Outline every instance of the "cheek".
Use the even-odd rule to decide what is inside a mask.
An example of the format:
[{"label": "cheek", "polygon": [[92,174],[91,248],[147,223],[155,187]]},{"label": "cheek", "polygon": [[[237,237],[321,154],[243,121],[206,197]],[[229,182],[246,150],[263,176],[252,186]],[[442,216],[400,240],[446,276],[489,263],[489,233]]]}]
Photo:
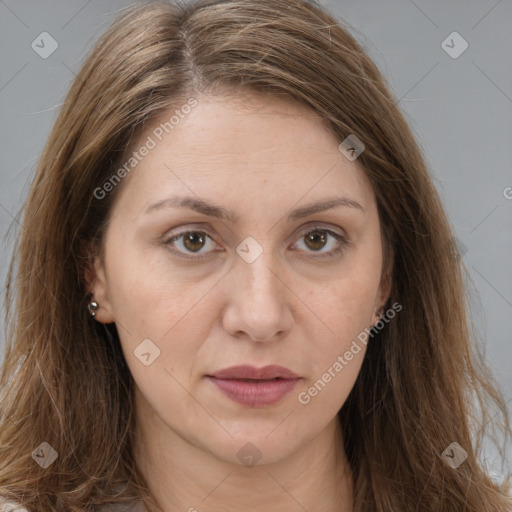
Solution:
[{"label": "cheek", "polygon": [[329,334],[322,344],[328,353],[334,350],[340,350],[361,332],[370,325],[375,306],[375,301],[379,286],[380,271],[360,268],[362,269],[350,272],[330,281],[328,285],[320,290],[314,290],[310,292],[308,304],[311,304],[311,311],[318,312],[318,316],[323,320]]},{"label": "cheek", "polygon": [[[310,377],[301,388],[298,402],[310,406],[312,411],[318,405],[318,414],[322,415],[322,406],[333,413],[342,406],[356,380],[365,355],[367,338],[365,332],[370,326],[378,284],[379,273],[362,268],[360,272],[355,272],[331,282],[321,293],[313,291],[309,293],[309,304],[312,311],[318,312],[318,317],[322,319],[325,328],[322,329],[323,335],[319,336],[317,331],[309,331],[307,338],[311,341],[308,352],[311,359],[311,372]],[[310,329],[314,324],[318,327],[318,322],[310,322]]]},{"label": "cheek", "polygon": [[297,400],[307,413],[318,420],[328,421],[340,410],[347,398],[357,378],[363,361],[366,348],[364,344],[350,343],[346,350],[341,350],[332,354],[327,360],[323,362],[322,369],[313,379],[307,381],[298,391]]},{"label": "cheek", "polygon": [[[156,246],[141,247],[142,243],[134,239],[120,227],[110,241],[107,264],[109,279],[109,296],[116,321],[124,325],[128,332],[134,331],[137,335],[162,337],[190,310],[194,307],[194,298],[197,299],[206,287],[206,283],[188,280],[183,277],[183,271],[172,265],[164,248]],[[124,250],[116,250],[120,246]]]},{"label": "cheek", "polygon": [[120,333],[122,349],[129,368],[138,390],[154,411],[158,411],[171,425],[176,422],[175,418],[187,418],[186,423],[181,419],[174,427],[179,428],[185,424],[207,423],[212,420],[195,402],[198,369],[204,344],[215,321],[215,310],[216,299],[213,291],[208,294],[213,285],[196,285],[194,293],[186,292],[184,285],[162,286],[161,282],[148,280],[139,283],[134,294],[123,304],[121,309],[117,312],[128,329]]},{"label": "cheek", "polygon": [[118,301],[115,307],[116,324],[121,324],[124,332],[120,334],[126,350],[133,350],[143,339],[151,339],[160,351],[160,363],[166,363],[170,370],[183,367],[186,361],[192,358],[209,331],[214,320],[214,312],[215,294],[211,291],[212,285],[207,283],[190,285],[176,281],[167,285],[160,280],[156,281],[151,278],[137,283],[133,292],[125,294],[120,291],[119,297],[127,297],[122,302]]},{"label": "cheek", "polygon": [[[147,378],[148,372],[144,370],[143,362],[154,360],[150,367],[168,369],[172,374],[182,375],[190,371],[195,356],[215,320],[215,278],[211,276],[200,279],[186,279],[183,272],[171,266],[165,256],[165,250],[153,249],[142,251],[119,251],[111,250],[107,264],[110,284],[109,295],[124,354],[136,381],[139,374],[143,378]],[[129,242],[118,246],[133,247]],[[145,355],[140,361],[140,356],[150,352],[150,356]]]},{"label": "cheek", "polygon": [[329,331],[327,336],[308,337],[315,342],[309,346],[309,356],[311,364],[311,372],[297,393],[297,401],[306,410],[308,414],[320,421],[327,421],[335,415],[343,405],[349,394],[358,376],[366,351],[367,336],[363,334],[370,325],[368,319],[371,315],[372,308],[369,302],[372,293],[360,293],[356,296],[350,293],[342,293],[339,289],[337,295],[332,296],[329,303],[331,308],[325,316]]}]

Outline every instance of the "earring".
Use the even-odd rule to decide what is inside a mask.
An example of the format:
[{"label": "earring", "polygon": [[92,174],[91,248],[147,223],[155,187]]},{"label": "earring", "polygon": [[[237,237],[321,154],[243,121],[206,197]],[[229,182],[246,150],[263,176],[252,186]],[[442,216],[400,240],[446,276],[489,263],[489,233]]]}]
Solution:
[{"label": "earring", "polygon": [[97,302],[95,301],[93,301],[89,303],[87,307],[92,317],[94,318],[96,314],[96,312],[99,308],[99,306]]},{"label": "earring", "polygon": [[[380,310],[375,312],[376,314],[379,318],[380,319],[376,322],[378,323],[382,318],[384,314],[382,307]],[[376,327],[376,323],[375,325],[370,326],[372,327]]]}]

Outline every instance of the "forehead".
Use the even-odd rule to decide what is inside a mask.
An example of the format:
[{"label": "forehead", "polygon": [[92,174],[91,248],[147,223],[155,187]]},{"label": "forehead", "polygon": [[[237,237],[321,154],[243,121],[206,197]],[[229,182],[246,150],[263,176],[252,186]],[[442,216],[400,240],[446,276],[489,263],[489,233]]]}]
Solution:
[{"label": "forehead", "polygon": [[163,114],[146,128],[134,146],[134,151],[148,143],[151,147],[127,179],[133,183],[127,187],[132,190],[129,204],[135,206],[149,197],[154,198],[160,194],[182,193],[211,196],[221,194],[237,198],[265,194],[267,204],[274,200],[282,203],[284,197],[295,203],[303,197],[324,191],[345,193],[349,192],[363,202],[372,200],[373,193],[364,172],[355,162],[348,161],[340,152],[338,139],[316,112],[292,99],[263,95],[242,94],[238,96],[196,96],[196,105],[191,109],[181,109],[177,105]]}]

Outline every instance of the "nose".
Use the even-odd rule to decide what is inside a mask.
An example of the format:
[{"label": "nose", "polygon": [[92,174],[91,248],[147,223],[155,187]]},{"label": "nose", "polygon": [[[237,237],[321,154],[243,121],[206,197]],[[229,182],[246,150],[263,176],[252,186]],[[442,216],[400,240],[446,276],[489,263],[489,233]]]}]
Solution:
[{"label": "nose", "polygon": [[253,341],[276,341],[280,339],[291,329],[294,320],[292,308],[293,294],[284,281],[278,274],[278,268],[266,258],[264,253],[252,263],[248,263],[240,259],[231,273],[227,286],[228,300],[223,316],[223,328],[232,336],[240,339],[246,337]]}]

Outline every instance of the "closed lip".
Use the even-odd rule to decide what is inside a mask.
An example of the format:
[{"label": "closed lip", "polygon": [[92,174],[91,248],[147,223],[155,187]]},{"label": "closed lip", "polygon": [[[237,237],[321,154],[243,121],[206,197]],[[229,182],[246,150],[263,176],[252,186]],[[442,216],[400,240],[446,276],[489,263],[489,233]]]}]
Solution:
[{"label": "closed lip", "polygon": [[239,365],[223,369],[207,376],[219,379],[239,379],[262,380],[269,380],[278,378],[285,379],[297,379],[301,377],[289,369],[278,365],[269,365],[258,368],[251,365]]}]

